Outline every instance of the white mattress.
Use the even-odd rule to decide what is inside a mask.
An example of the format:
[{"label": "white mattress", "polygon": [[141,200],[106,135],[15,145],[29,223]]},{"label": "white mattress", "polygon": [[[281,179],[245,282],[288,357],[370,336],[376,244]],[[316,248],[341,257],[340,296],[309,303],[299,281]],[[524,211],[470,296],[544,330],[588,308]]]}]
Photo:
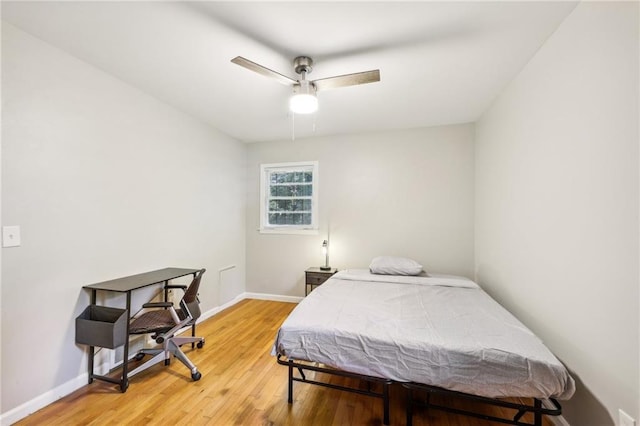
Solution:
[{"label": "white mattress", "polygon": [[535,335],[473,282],[465,278],[448,276],[408,277],[374,275],[366,271],[349,270],[341,271],[316,289],[299,304],[281,326],[272,351],[292,359],[317,362],[346,371],[404,382],[416,382],[472,394],[494,398],[507,397],[570,398],[575,390],[574,381],[562,364]]}]

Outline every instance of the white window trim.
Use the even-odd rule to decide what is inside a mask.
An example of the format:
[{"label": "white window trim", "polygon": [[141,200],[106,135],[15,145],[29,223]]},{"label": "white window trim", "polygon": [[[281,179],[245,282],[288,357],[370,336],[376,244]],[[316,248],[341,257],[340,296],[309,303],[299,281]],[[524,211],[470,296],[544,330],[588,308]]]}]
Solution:
[{"label": "white window trim", "polygon": [[[295,162],[262,164],[260,166],[260,228],[258,232],[268,234],[286,234],[309,235],[318,235],[318,198],[319,188],[318,161],[307,161],[305,162]],[[302,167],[312,167],[313,171],[312,188],[313,186],[312,201],[312,221],[311,225],[283,225],[279,226],[269,225],[267,220],[268,210],[268,201],[267,192],[270,187],[267,177],[268,172],[277,169],[286,170],[299,168]]]}]

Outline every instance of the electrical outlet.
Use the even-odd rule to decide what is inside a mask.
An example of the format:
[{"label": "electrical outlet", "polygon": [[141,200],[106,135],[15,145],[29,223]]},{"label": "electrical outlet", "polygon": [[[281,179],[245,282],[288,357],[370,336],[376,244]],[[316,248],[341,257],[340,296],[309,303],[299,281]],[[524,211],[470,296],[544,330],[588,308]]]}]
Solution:
[{"label": "electrical outlet", "polygon": [[621,426],[635,426],[636,424],[635,420],[625,412],[621,409],[619,409],[619,421],[618,425]]}]

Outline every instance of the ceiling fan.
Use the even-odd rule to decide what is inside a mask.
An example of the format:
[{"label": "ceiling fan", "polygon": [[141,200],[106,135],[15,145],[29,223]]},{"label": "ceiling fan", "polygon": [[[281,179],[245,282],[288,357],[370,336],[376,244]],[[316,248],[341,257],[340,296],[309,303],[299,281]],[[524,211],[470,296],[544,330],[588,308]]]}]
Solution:
[{"label": "ceiling fan", "polygon": [[300,79],[296,80],[258,64],[243,57],[237,56],[231,60],[231,62],[263,75],[274,79],[282,84],[293,87],[293,95],[290,99],[290,108],[294,113],[307,114],[315,112],[318,107],[318,101],[315,92],[329,89],[370,83],[380,81],[380,70],[373,70],[325,78],[311,81],[306,79],[307,75],[312,72],[313,61],[310,57],[304,56],[296,57],[293,62],[295,72],[300,75]]}]

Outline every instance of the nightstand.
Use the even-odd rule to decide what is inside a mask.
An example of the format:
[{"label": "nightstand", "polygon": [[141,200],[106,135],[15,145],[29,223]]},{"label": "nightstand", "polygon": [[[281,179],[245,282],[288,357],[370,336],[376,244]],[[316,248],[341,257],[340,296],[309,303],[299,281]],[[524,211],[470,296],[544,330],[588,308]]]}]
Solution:
[{"label": "nightstand", "polygon": [[309,267],[305,272],[305,296],[307,296],[315,287],[320,285],[328,279],[337,272],[337,268],[332,268],[329,270],[322,270],[318,267]]}]

